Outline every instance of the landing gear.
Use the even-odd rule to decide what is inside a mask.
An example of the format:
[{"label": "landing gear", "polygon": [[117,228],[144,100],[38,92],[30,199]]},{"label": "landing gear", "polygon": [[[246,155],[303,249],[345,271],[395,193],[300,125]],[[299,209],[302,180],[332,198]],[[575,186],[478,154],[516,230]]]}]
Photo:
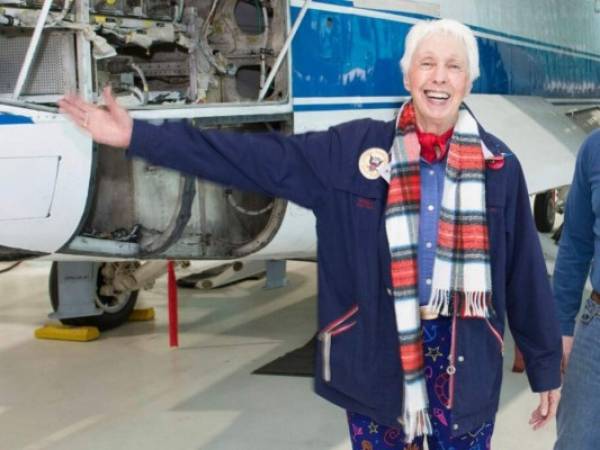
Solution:
[{"label": "landing gear", "polygon": [[534,201],[534,217],[536,226],[539,232],[546,233],[552,231],[555,223],[555,218],[557,211],[557,193],[555,189],[537,194]]},{"label": "landing gear", "polygon": [[112,282],[111,275],[119,271],[132,270],[136,263],[106,263],[102,264],[86,262],[54,262],[51,267],[49,282],[50,299],[54,313],[50,316],[59,320],[65,325],[82,326],[94,326],[101,330],[105,330],[117,327],[127,321],[135,305],[139,291],[135,290],[113,291],[106,295],[106,285]]}]

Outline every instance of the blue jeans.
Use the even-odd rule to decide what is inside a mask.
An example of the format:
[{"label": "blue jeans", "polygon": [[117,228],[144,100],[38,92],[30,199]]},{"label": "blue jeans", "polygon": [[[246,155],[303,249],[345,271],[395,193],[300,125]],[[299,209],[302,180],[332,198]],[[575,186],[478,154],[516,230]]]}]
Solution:
[{"label": "blue jeans", "polygon": [[563,384],[562,395],[557,414],[557,426],[558,438],[553,450],[575,449],[580,450],[597,450],[600,445],[600,429],[598,422],[600,415],[600,305],[588,299],[576,328],[573,347],[567,368]]}]

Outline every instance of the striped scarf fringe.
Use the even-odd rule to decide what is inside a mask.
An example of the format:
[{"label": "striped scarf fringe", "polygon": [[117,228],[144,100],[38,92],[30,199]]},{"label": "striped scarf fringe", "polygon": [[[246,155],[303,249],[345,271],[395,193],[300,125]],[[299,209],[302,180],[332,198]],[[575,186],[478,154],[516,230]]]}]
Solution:
[{"label": "striped scarf fringe", "polygon": [[[491,273],[489,259],[489,244],[485,210],[485,163],[476,121],[465,108],[461,107],[449,148],[438,229],[438,240],[432,280],[432,292],[428,307],[445,316],[456,315],[462,317],[488,318],[491,312]],[[420,147],[416,134],[416,121],[413,104],[409,102],[403,106],[398,115],[396,136],[391,149],[391,173],[386,210],[386,230],[390,247],[392,283],[394,290],[394,306],[399,342],[399,353],[404,374],[404,411],[398,422],[402,423],[406,442],[412,442],[415,437],[433,433],[427,410],[428,403],[424,372],[424,360],[421,331],[418,286],[417,254],[420,200]]]},{"label": "striped scarf fringe", "polygon": [[454,292],[450,290],[437,289],[433,290],[428,304],[428,308],[443,316],[452,316],[456,306],[457,312],[457,316],[461,317],[484,318],[489,318],[492,314],[493,308],[491,302],[491,293],[477,292]]}]

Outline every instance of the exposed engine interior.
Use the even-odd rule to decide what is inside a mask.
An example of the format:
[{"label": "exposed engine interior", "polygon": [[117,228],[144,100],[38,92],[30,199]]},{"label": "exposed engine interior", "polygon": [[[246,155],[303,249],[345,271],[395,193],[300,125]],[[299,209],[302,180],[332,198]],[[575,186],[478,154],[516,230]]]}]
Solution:
[{"label": "exposed engine interior", "polygon": [[[36,102],[52,102],[68,91],[75,91],[85,80],[85,74],[77,73],[77,56],[83,54],[75,37],[79,30],[84,38],[82,46],[90,42],[93,56],[91,78],[93,93],[97,95],[104,85],[110,84],[123,103],[133,106],[176,104],[199,104],[256,101],[284,41],[286,25],[286,11],[277,0],[94,0],[89,3],[89,10],[80,13],[76,11],[87,3],[79,0],[53,0],[30,72],[20,96]],[[21,67],[42,5],[38,0],[0,0],[0,95],[5,96],[13,93]],[[284,100],[287,96],[287,71],[284,63],[266,93],[265,100]]]},{"label": "exposed engine interior", "polygon": [[[284,45],[288,21],[286,3],[280,0],[94,0],[52,0],[33,58],[22,81],[29,48],[36,39],[34,29],[48,2],[36,0],[0,0],[0,97],[53,107],[65,92],[78,92],[94,101],[101,101],[102,87],[110,85],[119,102],[133,111],[147,111],[146,117],[158,121],[175,117],[164,112],[176,109],[189,111],[184,117],[199,126],[224,127],[242,131],[290,130],[291,117],[255,113],[257,105],[288,102],[289,92],[289,74],[286,57],[277,65],[276,60]],[[90,190],[89,210],[77,237],[77,252],[100,254],[112,254],[116,245],[134,244],[131,257],[232,258],[248,254],[265,245],[278,229],[286,202],[254,193],[247,193],[151,166],[142,161],[127,160],[122,152],[100,149],[96,153],[93,185]],[[240,107],[237,116],[208,117],[205,112],[192,119],[195,110],[204,110],[224,105]]]},{"label": "exposed engine interior", "polygon": [[[105,239],[122,242],[135,243],[139,245],[137,257],[144,258],[163,254],[171,258],[189,258],[224,259],[244,256],[265,246],[277,231],[286,209],[286,200],[276,199],[257,193],[246,192],[198,178],[188,177],[176,172],[159,168],[141,160],[124,160],[121,152],[107,149],[99,153],[94,201],[81,235],[87,238]],[[242,126],[219,126],[228,131],[266,131],[265,124],[247,124]]]}]

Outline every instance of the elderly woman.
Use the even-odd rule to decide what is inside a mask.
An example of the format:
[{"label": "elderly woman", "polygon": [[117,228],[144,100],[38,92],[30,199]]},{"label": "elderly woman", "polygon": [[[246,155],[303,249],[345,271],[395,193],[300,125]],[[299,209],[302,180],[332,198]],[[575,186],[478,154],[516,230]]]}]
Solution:
[{"label": "elderly woman", "polygon": [[420,23],[411,28],[401,63],[405,86],[412,98],[400,110],[396,121],[388,123],[360,119],[322,132],[288,136],[275,133],[243,134],[198,130],[184,123],[169,123],[159,127],[131,119],[106,90],[106,111],[69,96],[61,101],[60,108],[101,143],[128,148],[128,155],[218,182],[286,198],[314,211],[317,220],[319,275],[319,305],[320,345],[314,384],[318,394],[347,410],[353,449],[421,449],[425,435],[430,449],[489,448],[500,393],[505,316],[524,355],[531,389],[541,395],[540,403],[529,421],[537,429],[555,415],[560,379],[561,339],[543,259],[530,212],[527,189],[517,159],[503,143],[483,129],[462,102],[479,73],[477,44],[471,31],[462,24],[447,19]]}]

